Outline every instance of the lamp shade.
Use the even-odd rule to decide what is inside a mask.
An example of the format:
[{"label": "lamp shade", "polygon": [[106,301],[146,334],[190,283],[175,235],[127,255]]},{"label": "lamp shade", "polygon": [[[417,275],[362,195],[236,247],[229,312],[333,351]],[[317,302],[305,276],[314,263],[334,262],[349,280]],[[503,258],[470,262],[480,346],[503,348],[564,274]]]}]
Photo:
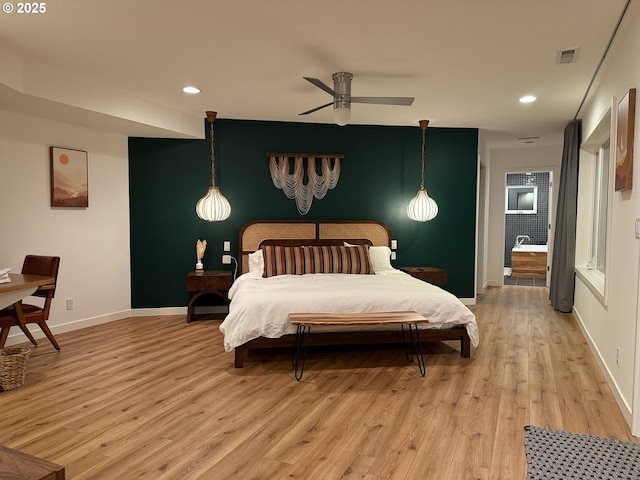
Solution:
[{"label": "lamp shade", "polygon": [[208,190],[207,194],[198,201],[196,205],[195,210],[200,219],[211,222],[226,220],[230,216],[231,208],[229,201],[224,197],[217,186],[211,186]]},{"label": "lamp shade", "polygon": [[424,187],[421,187],[412,199],[407,206],[407,214],[410,219],[415,221],[422,222],[430,221],[438,215],[438,206],[435,200],[430,197]]}]

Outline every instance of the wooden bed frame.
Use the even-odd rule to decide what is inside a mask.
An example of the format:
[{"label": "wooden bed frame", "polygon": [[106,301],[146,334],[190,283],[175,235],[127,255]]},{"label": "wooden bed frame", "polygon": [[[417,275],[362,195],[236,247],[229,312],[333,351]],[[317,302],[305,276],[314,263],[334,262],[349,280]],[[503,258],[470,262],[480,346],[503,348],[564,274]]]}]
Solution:
[{"label": "wooden bed frame", "polygon": [[[389,227],[380,221],[356,220],[292,220],[288,221],[262,220],[246,224],[240,232],[238,247],[240,258],[240,273],[248,272],[248,255],[259,249],[261,245],[343,245],[344,241],[355,244],[367,244],[375,246],[391,246],[391,235]],[[309,345],[315,346],[381,344],[403,344],[401,331],[372,331],[330,333],[322,332],[310,334]],[[471,343],[465,327],[461,326],[445,329],[429,329],[420,331],[421,342],[460,341],[461,357],[470,358]],[[242,368],[250,350],[289,347],[295,346],[295,333],[275,339],[260,337],[235,348],[235,368]]]}]

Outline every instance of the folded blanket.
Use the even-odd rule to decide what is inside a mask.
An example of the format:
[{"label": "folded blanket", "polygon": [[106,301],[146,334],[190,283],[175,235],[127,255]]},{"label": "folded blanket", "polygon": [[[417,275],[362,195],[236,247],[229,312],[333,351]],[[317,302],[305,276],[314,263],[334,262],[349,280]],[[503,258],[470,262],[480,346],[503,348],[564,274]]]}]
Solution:
[{"label": "folded blanket", "polygon": [[7,276],[7,278],[10,271],[10,268],[0,268],[0,277]]},{"label": "folded blanket", "polygon": [[11,280],[8,276],[8,275],[5,277],[0,277],[0,283],[6,283],[11,282]]}]

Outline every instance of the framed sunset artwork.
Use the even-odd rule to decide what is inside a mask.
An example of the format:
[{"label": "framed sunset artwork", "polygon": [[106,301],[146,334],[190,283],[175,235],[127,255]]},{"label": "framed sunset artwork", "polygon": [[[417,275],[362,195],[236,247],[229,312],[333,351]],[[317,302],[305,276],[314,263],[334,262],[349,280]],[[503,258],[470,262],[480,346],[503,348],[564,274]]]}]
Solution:
[{"label": "framed sunset artwork", "polygon": [[51,207],[60,207],[83,208],[88,207],[88,165],[87,152],[79,150],[56,147],[50,147],[51,165]]}]

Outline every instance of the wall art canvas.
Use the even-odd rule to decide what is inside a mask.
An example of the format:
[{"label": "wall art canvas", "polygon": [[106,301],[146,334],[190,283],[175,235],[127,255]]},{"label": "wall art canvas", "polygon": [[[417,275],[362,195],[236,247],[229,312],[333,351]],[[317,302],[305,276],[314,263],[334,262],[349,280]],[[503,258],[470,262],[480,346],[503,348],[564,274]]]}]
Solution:
[{"label": "wall art canvas", "polygon": [[618,105],[617,124],[616,154],[615,179],[615,191],[632,189],[633,158],[635,107],[636,89],[630,89],[621,100]]},{"label": "wall art canvas", "polygon": [[51,207],[60,207],[83,208],[88,207],[88,165],[87,152],[79,150],[56,147],[50,147],[51,161]]}]

